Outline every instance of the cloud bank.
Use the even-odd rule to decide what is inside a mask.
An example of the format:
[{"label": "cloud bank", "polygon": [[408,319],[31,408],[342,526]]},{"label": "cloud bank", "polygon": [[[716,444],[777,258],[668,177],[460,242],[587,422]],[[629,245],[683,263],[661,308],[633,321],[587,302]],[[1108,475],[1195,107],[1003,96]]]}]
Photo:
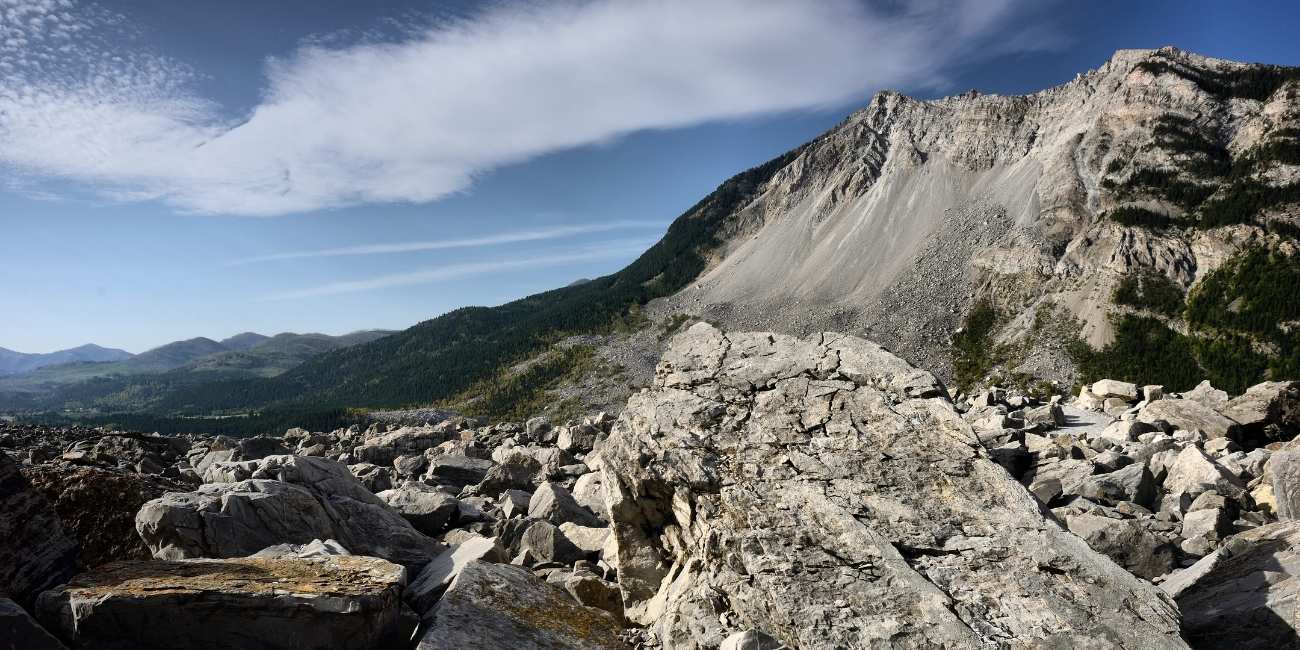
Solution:
[{"label": "cloud bank", "polygon": [[290,57],[266,62],[263,100],[244,115],[230,115],[190,90],[196,72],[159,54],[123,50],[129,19],[69,0],[0,0],[0,162],[11,174],[76,181],[111,199],[163,201],[181,211],[221,214],[274,215],[377,202],[427,202],[467,188],[476,176],[498,167],[645,129],[666,129],[793,110],[838,106],[883,87],[938,87],[944,69],[979,55],[1033,47],[1039,42],[1012,34],[1029,0],[916,0],[878,4],[855,0],[563,0],[545,3],[497,4],[477,15],[408,31],[398,41],[303,46]]}]

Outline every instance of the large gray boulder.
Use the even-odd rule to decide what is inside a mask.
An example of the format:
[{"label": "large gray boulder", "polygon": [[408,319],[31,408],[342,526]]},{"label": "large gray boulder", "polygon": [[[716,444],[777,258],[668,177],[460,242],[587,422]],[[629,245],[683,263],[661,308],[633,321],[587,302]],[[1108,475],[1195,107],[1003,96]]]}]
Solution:
[{"label": "large gray boulder", "polygon": [[1224,545],[1189,568],[1175,573],[1161,585],[1176,598],[1182,613],[1184,634],[1193,647],[1230,650],[1259,650],[1297,647],[1300,643],[1297,627],[1300,610],[1297,606],[1297,596],[1300,586],[1300,522],[1279,522],[1250,530],[1232,537]]},{"label": "large gray boulder", "polygon": [[653,628],[665,648],[715,648],[732,634],[754,627],[798,648],[870,647],[1097,646],[1181,649],[1177,611],[1172,601],[1045,517],[1035,499],[988,458],[935,379],[862,339],[820,333],[803,340],[771,333],[725,334],[704,323],[676,336],[658,368],[653,388],[633,396],[601,451],[621,589],[628,618]]},{"label": "large gray boulder", "polygon": [[1152,424],[1164,420],[1176,429],[1200,432],[1208,438],[1236,437],[1240,430],[1238,423],[1201,402],[1190,399],[1162,399],[1148,404],[1137,413],[1138,422]]},{"label": "large gray boulder", "polygon": [[1271,455],[1268,460],[1264,475],[1271,485],[1273,494],[1275,511],[1278,519],[1283,521],[1300,519],[1300,448],[1290,447]]},{"label": "large gray boulder", "polygon": [[564,523],[571,523],[591,527],[599,527],[605,525],[598,516],[577,503],[572,494],[562,486],[551,482],[545,482],[540,485],[531,497],[528,509],[528,517],[548,521],[557,526]]},{"label": "large gray boulder", "polygon": [[246,481],[202,485],[195,492],[167,494],[144,505],[136,517],[137,530],[158,559],[242,557],[272,545],[287,543],[305,544],[315,539],[335,539],[356,554],[380,557],[417,570],[436,555],[442,546],[414,529],[409,522],[363,486],[343,464],[323,459],[294,456],[271,456],[258,461]]},{"label": "large gray boulder", "polygon": [[380,492],[376,496],[407,519],[418,531],[430,536],[443,532],[459,513],[459,500],[437,488],[420,483],[408,482],[397,488]]},{"label": "large gray boulder", "polygon": [[56,585],[73,575],[77,569],[78,546],[74,540],[66,534],[60,519],[47,499],[24,478],[17,465],[8,455],[0,450],[0,595],[8,595],[25,606],[29,605],[40,592]]},{"label": "large gray boulder", "polygon": [[224,560],[128,561],[107,564],[41,595],[37,609],[41,621],[78,647],[143,650],[186,648],[258,650],[369,649],[388,646],[411,631],[401,629],[401,593],[405,580],[404,568],[378,558],[352,556],[327,556],[308,559],[246,558]]},{"label": "large gray boulder", "polygon": [[581,650],[626,649],[626,645],[618,637],[622,629],[617,620],[607,612],[580,605],[566,592],[541,580],[525,569],[515,566],[474,561],[463,566],[430,614],[430,619],[416,650],[522,650],[558,648]]},{"label": "large gray boulder", "polygon": [[1268,442],[1292,439],[1300,430],[1300,381],[1266,382],[1253,386],[1240,396],[1231,400],[1222,412],[1242,426],[1244,436],[1253,444],[1264,444]]}]

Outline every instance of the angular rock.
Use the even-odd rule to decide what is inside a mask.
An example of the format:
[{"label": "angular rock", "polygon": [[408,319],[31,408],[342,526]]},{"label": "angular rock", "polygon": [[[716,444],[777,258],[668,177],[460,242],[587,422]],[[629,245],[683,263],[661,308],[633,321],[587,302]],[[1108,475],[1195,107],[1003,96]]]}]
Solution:
[{"label": "angular rock", "polygon": [[1273,502],[1277,518],[1283,521],[1300,519],[1300,448],[1291,448],[1272,454],[1269,459],[1265,471],[1266,478],[1272,488]]},{"label": "angular rock", "polygon": [[432,536],[441,533],[452,523],[459,513],[459,500],[436,488],[420,483],[406,483],[400,487],[378,493],[376,496],[399,513],[420,532]]},{"label": "angular rock", "polygon": [[562,534],[579,549],[589,553],[599,553],[605,548],[610,536],[610,528],[600,527],[586,527],[572,523],[562,523],[559,528]]},{"label": "angular rock", "polygon": [[1221,409],[1227,405],[1229,401],[1229,397],[1226,391],[1213,387],[1209,380],[1204,380],[1191,390],[1185,392],[1181,395],[1183,399],[1197,402],[1205,406],[1215,410]]},{"label": "angular rock", "polygon": [[422,615],[431,609],[445,590],[465,566],[476,561],[498,562],[504,560],[496,539],[474,536],[445,551],[425,566],[405,590],[403,597],[417,613]]},{"label": "angular rock", "polygon": [[629,619],[652,627],[665,649],[716,647],[735,630],[721,621],[734,619],[770,632],[792,647],[977,647],[983,644],[1069,647],[1096,643],[1143,648],[1180,648],[1176,608],[1151,585],[1133,576],[1042,515],[1039,504],[981,452],[977,438],[937,387],[937,381],[905,363],[858,339],[829,334],[800,339],[774,334],[729,334],[702,323],[675,337],[656,372],[654,388],[634,395],[601,450],[624,603]]},{"label": "angular rock", "polygon": [[1124,501],[1132,502],[1145,507],[1151,507],[1155,499],[1156,493],[1154,478],[1145,464],[1132,464],[1114,472],[1090,476],[1077,489],[1077,494],[1086,498],[1112,505]]},{"label": "angular rock", "polygon": [[493,461],[463,456],[441,456],[431,461],[425,476],[426,480],[432,483],[449,486],[458,489],[462,488],[468,485],[474,485],[482,481],[494,465]]},{"label": "angular rock", "polygon": [[196,492],[167,494],[144,505],[136,519],[137,530],[158,559],[242,557],[280,543],[307,543],[314,539],[335,539],[358,555],[373,555],[416,569],[438,554],[440,544],[423,535],[356,480],[344,465],[323,459],[292,456],[273,456],[262,459],[253,479],[239,482],[202,485]]},{"label": "angular rock", "polygon": [[1229,402],[1221,413],[1241,424],[1243,428],[1243,437],[1248,439],[1253,447],[1271,442],[1290,440],[1300,433],[1300,381],[1266,382],[1251,387],[1245,393]]},{"label": "angular rock", "polygon": [[1300,522],[1279,522],[1236,534],[1221,547],[1191,567],[1173,574],[1161,587],[1176,598],[1182,614],[1184,634],[1193,647],[1229,650],[1284,648],[1295,647],[1297,636],[1295,622],[1300,614],[1297,604],[1297,592],[1300,588]]},{"label": "angular rock", "polygon": [[1241,428],[1236,422],[1224,416],[1199,402],[1186,399],[1163,399],[1148,404],[1138,412],[1137,420],[1151,425],[1159,421],[1166,421],[1176,429],[1199,432],[1208,438],[1235,437]]},{"label": "angular rock", "polygon": [[395,642],[405,632],[400,629],[401,595],[405,574],[400,566],[376,558],[352,556],[333,556],[305,559],[245,558],[223,560],[127,561],[107,564],[39,597],[39,619],[79,646],[148,650],[182,648],[237,648],[250,650],[371,649]]},{"label": "angular rock", "polygon": [[500,501],[502,513],[508,518],[518,516],[526,516],[532,495],[530,492],[514,489],[510,489],[504,491],[499,494],[498,499]]},{"label": "angular rock", "polygon": [[27,468],[22,471],[34,487],[46,495],[63,525],[64,530],[79,544],[78,560],[81,567],[93,567],[107,562],[129,559],[149,559],[152,553],[135,529],[135,515],[145,503],[162,496],[166,491],[189,488],[155,477],[142,476],[134,473],[90,467],[74,467],[48,465]]},{"label": "angular rock", "polygon": [[587,557],[588,553],[579,548],[564,535],[559,528],[547,521],[533,521],[528,526],[519,541],[519,552],[539,562],[556,562],[567,565]]},{"label": "angular rock", "polygon": [[526,569],[508,565],[470,562],[455,578],[435,608],[418,645],[417,650],[487,650],[541,648],[571,648],[577,650],[623,649],[627,647],[618,636],[622,629],[617,620],[607,612],[579,605],[564,591],[539,579]]},{"label": "angular rock", "polygon": [[1098,381],[1091,385],[1090,389],[1092,394],[1104,399],[1109,398],[1117,398],[1132,402],[1139,400],[1139,392],[1138,387],[1134,384],[1116,380],[1104,379]]},{"label": "angular rock", "polygon": [[39,593],[62,582],[75,573],[78,549],[76,542],[66,534],[62,524],[54,509],[42,493],[31,486],[21,473],[16,463],[4,452],[0,450],[0,594],[7,594],[23,606],[29,606]]},{"label": "angular rock", "polygon": [[1155,535],[1140,521],[1133,519],[1123,519],[1091,514],[1066,516],[1066,523],[1069,530],[1083,539],[1094,550],[1104,554],[1135,575],[1150,579],[1166,574],[1175,566],[1176,550],[1172,540]]},{"label": "angular rock", "polygon": [[568,491],[558,484],[547,482],[541,484],[533,494],[529,502],[528,517],[548,521],[557,526],[564,523],[574,523],[582,526],[599,527],[604,524],[596,515],[579,505]]},{"label": "angular rock", "polygon": [[267,547],[249,557],[304,559],[330,556],[351,555],[353,554],[335,540],[323,540],[318,539],[306,544],[283,544]]},{"label": "angular rock", "polygon": [[66,650],[66,647],[12,600],[0,596],[0,649],[9,650]]},{"label": "angular rock", "polygon": [[1203,493],[1212,490],[1230,498],[1240,500],[1245,494],[1245,487],[1239,478],[1217,463],[1196,446],[1190,445],[1182,450],[1165,469],[1166,474],[1162,486],[1165,493],[1160,510],[1186,512],[1194,499]]}]

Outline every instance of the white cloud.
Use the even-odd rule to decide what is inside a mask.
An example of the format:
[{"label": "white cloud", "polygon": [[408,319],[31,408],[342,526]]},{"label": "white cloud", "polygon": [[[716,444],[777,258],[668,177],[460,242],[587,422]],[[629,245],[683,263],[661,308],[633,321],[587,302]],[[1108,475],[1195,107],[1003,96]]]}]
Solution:
[{"label": "white cloud", "polygon": [[648,228],[662,229],[665,225],[657,222],[625,221],[594,224],[556,226],[545,228],[507,232],[469,238],[364,245],[306,251],[295,251],[271,254],[234,260],[229,265],[240,265],[261,262],[309,258],[388,254],[489,246],[511,243],[530,242],[624,229]]},{"label": "white cloud", "polygon": [[279,301],[377,290],[395,287],[434,283],[449,280],[528,268],[544,268],[609,259],[622,258],[637,254],[646,248],[646,242],[637,242],[630,245],[609,245],[568,253],[457,264],[386,275],[362,280],[336,282],[313,287],[271,294],[263,297],[261,301]]},{"label": "white cloud", "polygon": [[609,140],[630,132],[843,104],[881,87],[937,85],[946,66],[966,62],[1008,29],[1027,0],[913,0],[882,9],[858,0],[578,0],[498,5],[469,19],[444,22],[391,42],[304,46],[290,57],[267,63],[264,100],[238,121],[190,91],[193,70],[159,55],[115,49],[122,18],[64,0],[0,0],[0,162],[16,173],[77,180],[117,200],[161,200],[188,212],[271,215],[372,202],[427,202],[467,188],[479,173],[558,150]]}]

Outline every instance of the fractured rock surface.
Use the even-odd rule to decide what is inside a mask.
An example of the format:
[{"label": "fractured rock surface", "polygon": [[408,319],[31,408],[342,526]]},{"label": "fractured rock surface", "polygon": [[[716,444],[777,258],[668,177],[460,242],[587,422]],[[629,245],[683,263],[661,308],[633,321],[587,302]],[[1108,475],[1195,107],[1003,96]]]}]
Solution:
[{"label": "fractured rock surface", "polygon": [[601,452],[627,618],[654,629],[665,648],[714,648],[734,633],[754,629],[799,648],[866,647],[981,647],[987,644],[1181,648],[1175,604],[1154,586],[1136,578],[1045,517],[1035,499],[986,456],[935,380],[863,340],[826,333],[803,339],[761,333],[727,334],[701,323],[676,337],[658,369],[653,389],[634,395]]}]

